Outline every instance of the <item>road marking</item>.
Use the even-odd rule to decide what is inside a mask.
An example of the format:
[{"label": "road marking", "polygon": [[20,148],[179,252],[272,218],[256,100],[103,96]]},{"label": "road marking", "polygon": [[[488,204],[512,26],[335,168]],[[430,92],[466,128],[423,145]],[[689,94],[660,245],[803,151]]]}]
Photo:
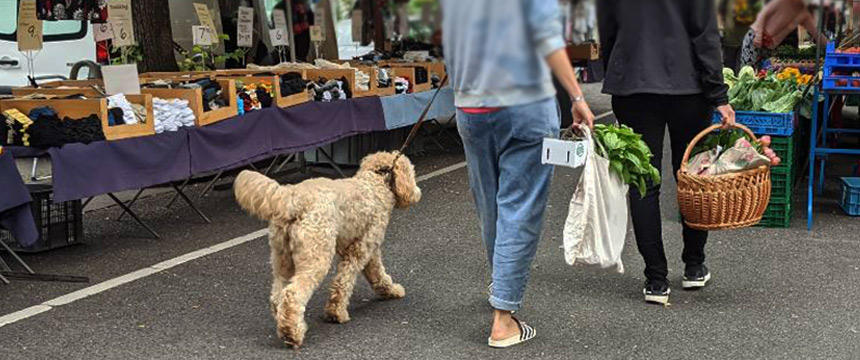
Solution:
[{"label": "road marking", "polygon": [[[155,264],[102,282],[55,298],[44,302],[0,317],[0,327],[20,321],[51,310],[55,307],[65,305],[85,298],[152,275],[177,266],[266,236],[269,229],[264,228],[242,236],[172,258]],[[465,161],[442,168],[416,178],[417,182],[425,181],[457,170],[466,167]]]}]

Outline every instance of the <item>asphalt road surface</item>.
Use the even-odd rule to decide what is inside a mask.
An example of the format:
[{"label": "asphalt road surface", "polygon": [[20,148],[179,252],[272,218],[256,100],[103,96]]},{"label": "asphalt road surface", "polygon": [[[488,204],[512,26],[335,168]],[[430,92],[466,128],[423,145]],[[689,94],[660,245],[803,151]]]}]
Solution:
[{"label": "asphalt road surface", "polygon": [[[351,322],[340,325],[323,322],[322,311],[328,280],[310,301],[307,312],[309,328],[304,347],[293,351],[277,339],[268,304],[270,277],[267,241],[261,236],[205,255],[0,327],[0,359],[419,359],[508,358],[566,359],[688,359],[859,359],[860,351],[860,221],[842,215],[829,199],[821,200],[815,230],[808,233],[799,211],[790,229],[755,228],[711,233],[707,262],[714,275],[711,285],[700,291],[686,292],[679,289],[682,269],[680,232],[671,176],[665,178],[662,215],[672,286],[671,306],[663,307],[642,302],[643,265],[630,233],[623,257],[627,273],[567,266],[559,248],[568,205],[578,175],[575,170],[562,168],[556,170],[544,231],[520,316],[536,328],[539,335],[527,344],[501,351],[486,347],[491,310],[485,296],[489,275],[464,168],[460,167],[422,181],[423,201],[409,210],[395,210],[383,252],[389,274],[407,289],[405,299],[380,302],[363,279],[359,279],[350,307]],[[117,222],[118,208],[110,207],[86,213],[86,244],[24,257],[39,272],[91,276],[91,284],[20,282],[0,287],[0,317],[111,279],[263,229],[266,225],[245,215],[233,201],[231,191],[215,191],[198,202],[214,223],[206,225],[185,206],[163,208],[170,196],[164,193],[145,198],[134,208],[163,235],[161,240],[152,239],[127,217]],[[463,155],[453,145],[450,152],[431,152],[414,158],[419,176],[463,162]],[[609,109],[604,98],[595,101],[595,114]],[[195,186],[188,193],[197,194],[202,186]],[[298,181],[294,175],[279,180]]]}]

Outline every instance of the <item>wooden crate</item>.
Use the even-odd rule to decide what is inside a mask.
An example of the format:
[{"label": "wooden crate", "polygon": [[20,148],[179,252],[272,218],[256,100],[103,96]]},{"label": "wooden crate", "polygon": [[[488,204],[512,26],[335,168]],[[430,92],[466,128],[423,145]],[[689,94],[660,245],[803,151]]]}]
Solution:
[{"label": "wooden crate", "polygon": [[[273,93],[273,105],[279,107],[288,107],[304,103],[310,100],[307,92],[303,92],[286,96],[282,96],[280,86],[280,80],[278,76],[272,75],[240,76],[228,76],[224,75],[218,77],[224,79],[231,79],[240,82],[249,84],[254,83],[266,83],[272,85]],[[301,72],[298,70],[293,71],[285,71],[288,72]]]},{"label": "wooden crate", "polygon": [[381,89],[378,85],[378,75],[377,71],[381,69],[380,67],[374,67],[375,70],[372,82],[372,88],[376,96],[391,96],[397,94],[394,86],[393,79],[394,74],[392,70],[391,75],[391,82],[390,86]]},{"label": "wooden crate", "polygon": [[351,93],[356,97],[356,92],[355,73],[354,69],[309,69],[307,72],[308,80],[315,81],[320,77],[327,79],[327,80],[338,79],[345,77],[349,83]]},{"label": "wooden crate", "polygon": [[217,82],[221,85],[222,93],[222,98],[228,99],[228,106],[213,110],[208,111],[204,111],[202,89],[200,88],[193,89],[179,88],[141,88],[141,92],[156,97],[164,99],[172,99],[176,98],[188,101],[189,105],[195,116],[195,125],[199,127],[211,124],[232,117],[237,116],[238,112],[236,89],[234,80],[230,79],[218,79]]},{"label": "wooden crate", "polygon": [[[350,65],[359,71],[363,72],[369,75],[370,79],[367,91],[357,91],[353,92],[353,97],[360,97],[377,96],[377,75],[375,66],[357,65]],[[357,84],[353,87],[357,89]]]},{"label": "wooden crate", "polygon": [[52,81],[40,84],[39,83],[40,88],[47,88],[68,87],[83,88],[87,88],[93,85],[103,87],[103,79],[84,79],[82,80],[62,80]]},{"label": "wooden crate", "polygon": [[12,88],[12,95],[19,97],[37,94],[49,96],[54,96],[65,97],[75,95],[82,95],[86,97],[100,97],[103,95],[98,91],[89,87],[79,87],[69,88],[65,87],[61,88],[41,87],[40,88],[24,87],[19,87],[15,88]]},{"label": "wooden crate", "polygon": [[429,71],[428,74],[428,81],[421,83],[415,83],[415,70],[416,66],[398,66],[392,65],[391,67],[393,70],[395,76],[403,77],[408,78],[412,85],[413,93],[417,92],[421,92],[431,90],[432,86],[431,82],[429,80]]},{"label": "wooden crate", "polygon": [[10,109],[17,109],[27,115],[33,108],[48,106],[55,110],[60,119],[67,117],[77,119],[87,117],[94,114],[100,119],[105,137],[108,141],[154,134],[154,117],[152,107],[152,95],[144,95],[125,95],[129,102],[143,105],[147,110],[147,117],[144,123],[125,125],[108,126],[108,107],[106,98],[78,99],[12,99],[0,101],[0,112]]}]

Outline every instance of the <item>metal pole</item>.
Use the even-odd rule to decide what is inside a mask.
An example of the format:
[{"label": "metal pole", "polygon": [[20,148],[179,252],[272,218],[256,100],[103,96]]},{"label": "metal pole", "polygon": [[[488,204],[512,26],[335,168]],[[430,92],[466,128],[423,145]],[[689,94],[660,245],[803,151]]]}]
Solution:
[{"label": "metal pole", "polygon": [[285,16],[287,18],[287,22],[288,26],[287,33],[290,52],[290,62],[296,62],[295,43],[293,32],[292,2],[292,0],[286,0],[285,3],[286,3]]}]

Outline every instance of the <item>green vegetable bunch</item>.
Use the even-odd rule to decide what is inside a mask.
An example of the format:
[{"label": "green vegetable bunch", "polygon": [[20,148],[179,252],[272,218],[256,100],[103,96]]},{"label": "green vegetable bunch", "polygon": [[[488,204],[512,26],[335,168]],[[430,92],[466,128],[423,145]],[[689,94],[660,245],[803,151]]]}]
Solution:
[{"label": "green vegetable bunch", "polygon": [[713,132],[709,134],[692,149],[691,158],[699,153],[717,148],[718,146],[723,149],[726,149],[734,146],[738,139],[745,138],[753,145],[757,152],[762,153],[763,151],[761,143],[753,139],[744,130],[733,128],[735,129],[723,129],[718,132]]},{"label": "green vegetable bunch", "polygon": [[802,85],[793,77],[780,79],[774,71],[763,72],[759,78],[752,67],[744,66],[735,77],[730,69],[723,69],[724,81],[729,87],[728,95],[730,104],[735,110],[748,111],[761,111],[775,113],[786,113],[791,112],[802,97]]},{"label": "green vegetable bunch", "polygon": [[610,170],[617,174],[626,183],[638,188],[640,196],[644,196],[649,181],[653,184],[660,184],[661,180],[660,173],[650,162],[653,155],[648,147],[642,139],[640,134],[635,133],[631,128],[623,125],[612,125],[596,124],[594,128],[594,139],[605,149],[605,153],[601,150],[601,146],[595,146],[599,156],[609,159],[610,163]]},{"label": "green vegetable bunch", "polygon": [[795,46],[785,45],[781,45],[775,49],[774,53],[775,57],[780,59],[793,60],[814,60],[816,55],[816,46],[803,47],[799,48]]}]

